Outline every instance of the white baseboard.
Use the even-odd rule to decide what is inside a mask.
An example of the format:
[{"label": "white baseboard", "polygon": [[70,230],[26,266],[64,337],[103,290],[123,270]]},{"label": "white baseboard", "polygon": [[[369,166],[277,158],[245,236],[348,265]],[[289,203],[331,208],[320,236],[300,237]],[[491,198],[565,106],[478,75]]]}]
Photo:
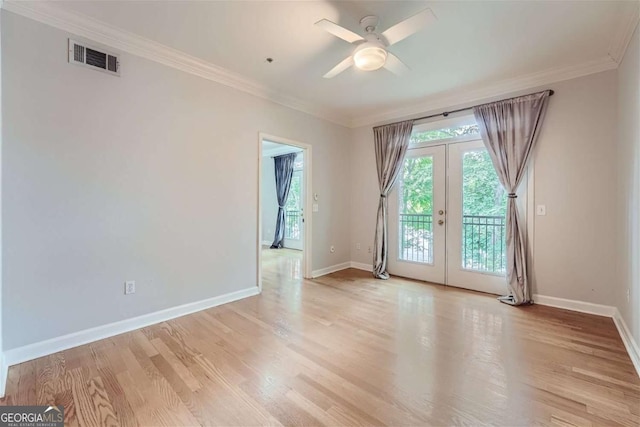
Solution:
[{"label": "white baseboard", "polygon": [[533,294],[533,298],[535,303],[542,305],[590,314],[598,315],[612,318],[615,324],[635,369],[640,378],[640,350],[638,345],[631,334],[619,311],[616,307],[591,303],[587,302],[540,295]]},{"label": "white baseboard", "polygon": [[616,309],[613,318],[615,324],[619,332],[626,349],[639,376],[640,376],[640,347],[639,347],[627,326],[618,309]]},{"label": "white baseboard", "polygon": [[325,275],[342,270],[349,268],[353,268],[370,272],[373,270],[372,266],[368,264],[351,261],[332,266],[322,269],[312,271],[312,278],[316,278]]},{"label": "white baseboard", "polygon": [[351,262],[346,262],[344,263],[338,264],[321,269],[312,271],[312,278],[316,278],[325,275],[342,270],[346,269],[351,267]]},{"label": "white baseboard", "polygon": [[534,302],[538,304],[548,306],[570,310],[585,313],[609,317],[613,317],[617,309],[613,306],[609,306],[580,301],[534,294],[533,297]]},{"label": "white baseboard", "polygon": [[[31,360],[82,345],[117,335],[199,311],[256,295],[260,293],[258,287],[253,287],[211,298],[166,309],[92,328],[5,351],[3,357],[4,365],[10,366]],[[6,384],[6,375],[2,379]],[[4,395],[4,386],[0,392]]]},{"label": "white baseboard", "polygon": [[373,266],[370,264],[363,263],[351,261],[350,266],[352,268],[353,268],[370,272],[374,271],[373,270]]}]

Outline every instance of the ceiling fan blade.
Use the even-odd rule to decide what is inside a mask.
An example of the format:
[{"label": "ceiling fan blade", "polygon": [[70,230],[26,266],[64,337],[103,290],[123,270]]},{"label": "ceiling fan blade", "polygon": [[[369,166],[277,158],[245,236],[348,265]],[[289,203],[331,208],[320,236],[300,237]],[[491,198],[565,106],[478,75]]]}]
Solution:
[{"label": "ceiling fan blade", "polygon": [[323,19],[315,23],[315,25],[336,36],[350,43],[355,43],[353,42],[364,40],[364,38],[357,34],[326,19]]},{"label": "ceiling fan blade", "polygon": [[353,65],[353,58],[354,57],[350,56],[348,57],[342,61],[322,77],[326,78],[331,78],[344,71]]},{"label": "ceiling fan blade", "polygon": [[394,44],[402,40],[419,31],[437,19],[430,8],[428,8],[391,27],[382,33],[389,46]]},{"label": "ceiling fan blade", "polygon": [[400,59],[391,52],[387,52],[387,56],[386,61],[384,67],[385,68],[390,71],[397,75],[401,76],[407,73],[409,69]]}]

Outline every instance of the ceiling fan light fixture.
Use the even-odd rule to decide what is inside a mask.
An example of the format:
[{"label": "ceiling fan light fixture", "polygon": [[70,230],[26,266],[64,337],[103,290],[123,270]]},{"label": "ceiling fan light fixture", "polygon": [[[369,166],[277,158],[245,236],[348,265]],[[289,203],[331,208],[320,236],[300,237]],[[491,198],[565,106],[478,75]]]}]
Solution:
[{"label": "ceiling fan light fixture", "polygon": [[387,58],[387,53],[385,49],[377,45],[369,45],[366,42],[361,48],[356,51],[353,57],[355,65],[358,69],[365,71],[372,71],[377,70],[384,66]]}]

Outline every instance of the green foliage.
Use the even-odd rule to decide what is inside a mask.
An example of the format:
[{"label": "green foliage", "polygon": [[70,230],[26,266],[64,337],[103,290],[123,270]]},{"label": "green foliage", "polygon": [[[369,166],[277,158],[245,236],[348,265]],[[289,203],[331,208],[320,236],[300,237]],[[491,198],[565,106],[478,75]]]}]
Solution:
[{"label": "green foliage", "polygon": [[291,239],[299,239],[301,230],[300,217],[301,198],[302,196],[301,190],[302,178],[302,173],[294,172],[287,201],[285,205],[285,222],[286,220],[285,229],[285,237]]},{"label": "green foliage", "polygon": [[425,157],[406,158],[403,169],[401,179],[401,212],[407,214],[431,214],[433,210],[433,159],[430,155]]},{"label": "green foliage", "polygon": [[502,216],[506,215],[506,193],[499,181],[491,160],[489,153],[484,149],[480,150],[464,152],[463,159],[463,215]]},{"label": "green foliage", "polygon": [[412,144],[437,140],[453,138],[466,135],[471,135],[475,134],[479,135],[479,129],[477,124],[472,124],[470,125],[464,125],[453,128],[446,128],[426,131],[414,132],[411,137],[410,142]]},{"label": "green foliage", "polygon": [[301,205],[300,201],[301,195],[301,174],[294,172],[292,179],[289,193],[286,204],[286,210],[298,211]]},{"label": "green foliage", "polygon": [[[505,236],[503,223],[506,212],[506,194],[499,181],[488,152],[484,149],[465,152],[462,159],[463,213],[464,218],[463,233],[463,268],[495,272],[504,272],[505,260]],[[418,261],[420,254],[432,252],[433,186],[433,158],[429,156],[406,159],[403,168],[399,185],[400,197],[400,213],[405,215],[401,224],[401,237],[400,248],[404,259]],[[406,215],[428,215],[427,220],[423,217],[412,217]]]},{"label": "green foliage", "polygon": [[[463,215],[504,216],[506,212],[506,194],[498,179],[488,152],[483,149],[464,153],[463,160]],[[406,158],[401,174],[400,189],[400,200],[401,212],[407,214],[431,214],[433,210],[433,159],[430,155],[424,157]]]}]

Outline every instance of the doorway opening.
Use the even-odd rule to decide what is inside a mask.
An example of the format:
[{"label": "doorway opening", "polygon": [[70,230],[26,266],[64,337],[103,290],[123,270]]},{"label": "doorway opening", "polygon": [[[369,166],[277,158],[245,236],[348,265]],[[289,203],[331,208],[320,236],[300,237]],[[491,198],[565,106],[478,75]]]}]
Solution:
[{"label": "doorway opening", "polygon": [[311,147],[303,143],[260,133],[259,137],[258,234],[258,285],[262,290],[263,280],[299,280],[310,277],[311,225],[310,209],[311,177]]},{"label": "doorway opening", "polygon": [[[495,294],[504,294],[508,291],[505,280],[506,266],[506,216],[507,194],[501,186],[489,155],[480,137],[479,129],[472,115],[414,126],[411,142],[398,182],[390,198],[389,233],[390,237],[389,272],[396,275]],[[526,182],[520,186],[518,203],[526,207]]]}]

